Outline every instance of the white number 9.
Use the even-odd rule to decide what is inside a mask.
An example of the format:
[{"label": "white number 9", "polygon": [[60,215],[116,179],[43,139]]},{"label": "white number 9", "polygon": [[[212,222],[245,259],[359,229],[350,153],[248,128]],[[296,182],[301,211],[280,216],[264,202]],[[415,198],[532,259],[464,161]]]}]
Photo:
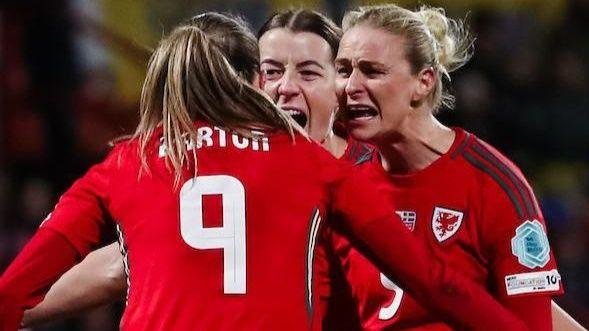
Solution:
[{"label": "white number 9", "polygon": [[[224,256],[224,294],[246,294],[246,248],[245,225],[245,189],[242,183],[234,177],[223,175],[214,176],[201,176],[188,180],[182,187],[180,193],[180,228],[182,237],[187,244],[196,249],[215,249],[222,248]],[[203,228],[203,199],[205,195],[222,195],[223,227]]]}]

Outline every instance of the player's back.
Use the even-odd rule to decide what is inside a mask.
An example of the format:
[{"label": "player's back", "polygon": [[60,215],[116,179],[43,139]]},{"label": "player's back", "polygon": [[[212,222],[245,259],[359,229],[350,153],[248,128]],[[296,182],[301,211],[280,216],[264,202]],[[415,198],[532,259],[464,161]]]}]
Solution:
[{"label": "player's back", "polygon": [[312,292],[311,286],[314,244],[327,199],[327,169],[323,170],[330,156],[319,147],[299,136],[294,146],[289,135],[252,138],[244,138],[210,126],[200,126],[198,130],[201,139],[197,144],[197,177],[193,178],[194,169],[186,169],[184,178],[175,190],[173,186],[174,177],[165,166],[165,146],[152,144],[148,157],[150,172],[137,179],[140,163],[133,141],[122,149],[118,170],[112,177],[109,211],[119,225],[129,273],[129,289],[128,304],[120,326],[127,330],[290,330],[299,330],[309,327]]}]

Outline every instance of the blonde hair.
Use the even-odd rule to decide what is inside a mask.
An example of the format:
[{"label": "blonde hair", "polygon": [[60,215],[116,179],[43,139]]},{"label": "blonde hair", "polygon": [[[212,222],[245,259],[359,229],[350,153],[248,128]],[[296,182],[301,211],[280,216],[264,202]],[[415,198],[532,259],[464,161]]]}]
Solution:
[{"label": "blonde hair", "polygon": [[450,73],[464,65],[472,57],[473,44],[474,40],[465,28],[462,20],[456,20],[446,17],[444,9],[424,6],[415,12],[392,4],[364,6],[345,14],[342,25],[344,32],[359,24],[366,24],[372,27],[382,29],[396,35],[404,36],[406,43],[405,53],[414,74],[427,67],[431,67],[437,72],[437,80],[431,95],[431,99],[433,103],[435,112],[442,106],[453,108],[455,99],[443,84],[443,77],[450,81]]},{"label": "blonde hair", "polygon": [[[166,162],[175,172],[175,186],[179,183],[188,155],[187,143],[197,141],[197,135],[193,121],[202,119],[212,125],[235,131],[243,135],[251,135],[251,129],[264,131],[276,129],[288,132],[293,136],[293,128],[300,132],[304,131],[287,114],[279,110],[269,98],[250,85],[259,70],[259,54],[256,39],[243,22],[238,19],[216,13],[205,13],[176,28],[162,40],[150,59],[141,95],[140,112],[140,122],[133,137],[139,140],[139,151],[142,162],[142,170],[148,170],[146,151],[147,145],[158,126],[162,125],[163,135],[163,143],[166,147]],[[192,149],[192,156],[196,162],[196,149]]]}]

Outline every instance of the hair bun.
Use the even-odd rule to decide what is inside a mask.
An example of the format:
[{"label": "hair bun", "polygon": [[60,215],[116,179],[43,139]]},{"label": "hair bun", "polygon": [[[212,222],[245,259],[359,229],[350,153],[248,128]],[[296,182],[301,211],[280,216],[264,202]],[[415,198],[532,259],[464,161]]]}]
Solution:
[{"label": "hair bun", "polygon": [[428,29],[432,36],[436,45],[438,62],[441,67],[445,75],[459,68],[469,60],[472,54],[472,45],[473,41],[469,34],[464,28],[463,22],[459,20],[455,20],[447,17],[443,8],[438,8],[426,6],[422,6],[416,13],[420,18]]}]

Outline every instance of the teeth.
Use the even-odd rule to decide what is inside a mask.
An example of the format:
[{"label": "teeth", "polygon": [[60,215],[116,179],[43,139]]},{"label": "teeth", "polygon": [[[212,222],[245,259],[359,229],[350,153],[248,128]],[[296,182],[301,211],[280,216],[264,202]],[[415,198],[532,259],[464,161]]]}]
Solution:
[{"label": "teeth", "polygon": [[295,110],[286,110],[285,112],[289,115],[291,116],[296,115],[302,114],[302,112]]},{"label": "teeth", "polygon": [[369,111],[374,110],[370,107],[364,106],[349,106],[348,109],[354,111]]},{"label": "teeth", "polygon": [[347,107],[348,113],[348,119],[368,119],[372,118],[377,115],[377,110],[369,106],[359,105],[351,105]]}]

